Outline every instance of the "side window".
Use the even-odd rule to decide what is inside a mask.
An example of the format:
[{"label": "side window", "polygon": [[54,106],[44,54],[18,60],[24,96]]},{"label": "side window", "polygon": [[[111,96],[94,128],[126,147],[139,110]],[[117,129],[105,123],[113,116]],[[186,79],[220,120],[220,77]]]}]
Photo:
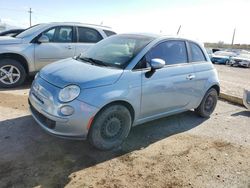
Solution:
[{"label": "side window", "polygon": [[72,42],[73,34],[72,36],[73,31],[72,27],[60,27],[60,28],[57,34],[57,42]]},{"label": "side window", "polygon": [[114,35],[116,35],[116,33],[112,31],[108,30],[103,30],[108,37]]},{"label": "side window", "polygon": [[42,33],[48,37],[50,42],[67,43],[69,43],[73,41],[72,38],[73,40],[72,31],[73,33],[73,28],[69,26],[59,26],[61,27],[56,27],[49,30],[44,33]]},{"label": "side window", "polygon": [[49,38],[49,42],[53,42],[53,41],[55,34],[55,28],[52,29],[47,31],[48,32],[43,33],[43,35],[45,35]]},{"label": "side window", "polygon": [[172,40],[174,41],[169,41],[163,42],[159,44],[150,50],[146,56],[147,61],[149,62],[151,59],[158,58],[165,60],[166,64],[169,65],[175,64],[186,63],[188,62],[186,45],[184,41],[176,41]]},{"label": "side window", "polygon": [[94,29],[83,27],[78,27],[78,42],[93,43],[99,42],[99,41],[103,39],[103,38],[100,34],[99,32]]},{"label": "side window", "polygon": [[191,52],[191,61],[193,62],[206,61],[206,59],[203,52],[202,51],[200,47],[196,44],[191,42],[192,43],[189,43],[190,48]]}]

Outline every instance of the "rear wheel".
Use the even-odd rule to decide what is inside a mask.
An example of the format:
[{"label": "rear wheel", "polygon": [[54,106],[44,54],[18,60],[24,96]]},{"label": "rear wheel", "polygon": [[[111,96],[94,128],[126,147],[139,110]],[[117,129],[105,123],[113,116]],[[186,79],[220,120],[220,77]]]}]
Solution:
[{"label": "rear wheel", "polygon": [[89,133],[88,138],[89,142],[95,147],[102,150],[108,150],[116,147],[122,144],[122,143],[128,135],[129,134],[132,122],[131,115],[129,111],[125,106],[117,104],[113,105],[112,105],[105,108],[97,114],[94,120]]},{"label": "rear wheel", "polygon": [[26,72],[24,68],[21,64],[21,63],[13,59],[3,59],[1,60],[0,61],[0,87],[9,88],[15,87],[21,85],[25,80],[26,76]]},{"label": "rear wheel", "polygon": [[201,117],[205,117],[206,118],[210,117],[210,116],[213,112],[216,106],[218,98],[218,94],[216,90],[213,88],[212,88],[208,90],[199,106],[195,110]]}]

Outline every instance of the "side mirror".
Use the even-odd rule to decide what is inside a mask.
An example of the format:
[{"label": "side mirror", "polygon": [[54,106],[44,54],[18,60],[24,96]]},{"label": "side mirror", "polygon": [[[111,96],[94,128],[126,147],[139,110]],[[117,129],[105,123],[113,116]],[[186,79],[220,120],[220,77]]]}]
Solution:
[{"label": "side mirror", "polygon": [[153,70],[160,69],[164,67],[166,63],[165,61],[161,59],[155,58],[156,59],[152,59],[150,62],[151,67]]},{"label": "side mirror", "polygon": [[43,35],[37,40],[39,44],[40,43],[48,43],[49,42],[49,38],[45,35]]}]

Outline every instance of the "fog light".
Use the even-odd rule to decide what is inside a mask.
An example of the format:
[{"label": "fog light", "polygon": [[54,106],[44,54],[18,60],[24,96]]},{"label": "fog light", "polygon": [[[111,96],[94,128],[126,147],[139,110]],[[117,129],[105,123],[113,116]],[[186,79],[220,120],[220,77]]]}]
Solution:
[{"label": "fog light", "polygon": [[62,114],[66,116],[72,115],[74,112],[74,108],[70,106],[66,105],[68,106],[62,106],[60,109],[61,114]]}]

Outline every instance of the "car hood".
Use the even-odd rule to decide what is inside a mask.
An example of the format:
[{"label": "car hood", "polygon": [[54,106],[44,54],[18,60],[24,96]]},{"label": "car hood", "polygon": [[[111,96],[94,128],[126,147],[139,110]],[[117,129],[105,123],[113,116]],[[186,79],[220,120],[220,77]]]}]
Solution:
[{"label": "car hood", "polygon": [[247,61],[250,62],[250,58],[240,57],[232,57],[233,60],[243,61]]},{"label": "car hood", "polygon": [[84,89],[96,87],[110,85],[116,82],[120,77],[124,70],[108,67],[104,67],[90,64],[76,60],[72,58],[68,58],[70,59],[65,59],[51,64],[46,66],[40,71],[40,75],[43,79],[52,84],[58,87],[63,88],[68,85],[73,84],[77,85]]},{"label": "car hood", "polygon": [[18,44],[22,43],[23,40],[18,38],[11,37],[7,36],[1,36],[0,39],[0,45],[13,44]]}]

